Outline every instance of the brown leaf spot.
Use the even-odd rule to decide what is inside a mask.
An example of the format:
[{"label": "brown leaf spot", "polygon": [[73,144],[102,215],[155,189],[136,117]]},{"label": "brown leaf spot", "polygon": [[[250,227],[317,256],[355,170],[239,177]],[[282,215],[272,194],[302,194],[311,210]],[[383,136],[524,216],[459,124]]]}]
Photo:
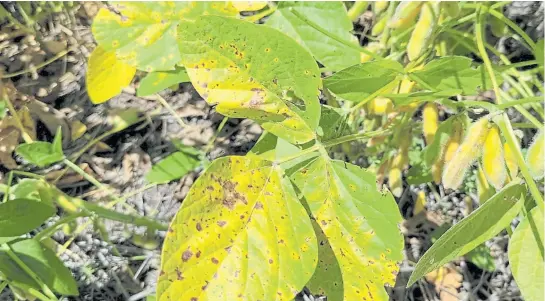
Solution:
[{"label": "brown leaf spot", "polygon": [[209,282],[208,281],[204,281],[206,282],[201,288],[203,291],[206,290],[207,287]]},{"label": "brown leaf spot", "polygon": [[270,258],[268,261],[270,265],[271,264],[273,263],[273,259]]},{"label": "brown leaf spot", "polygon": [[256,209],[263,209],[263,204],[260,202],[256,202],[255,206],[253,207]]},{"label": "brown leaf spot", "polygon": [[218,264],[219,263],[218,259],[217,259],[214,257],[212,257],[211,261],[213,262],[211,263]]},{"label": "brown leaf spot", "polygon": [[193,253],[189,250],[187,250],[182,253],[182,260],[183,262],[187,262],[193,255]]},{"label": "brown leaf spot", "polygon": [[178,269],[180,268],[176,268],[175,270],[177,275],[177,280],[182,280],[185,278],[182,276],[182,272]]},{"label": "brown leaf spot", "polygon": [[200,258],[201,255],[201,251],[199,251],[201,250],[197,251],[196,255],[195,253],[196,257],[196,258]]},{"label": "brown leaf spot", "polygon": [[324,226],[328,225],[326,224],[328,223],[324,220],[321,220],[321,224]]},{"label": "brown leaf spot", "polygon": [[221,220],[217,222],[217,225],[221,227],[225,226],[227,223],[228,222],[224,221]]},{"label": "brown leaf spot", "polygon": [[202,231],[202,227],[200,223],[197,223],[196,226],[197,231]]},{"label": "brown leaf spot", "polygon": [[198,298],[196,297],[192,297],[190,301],[198,301]]}]

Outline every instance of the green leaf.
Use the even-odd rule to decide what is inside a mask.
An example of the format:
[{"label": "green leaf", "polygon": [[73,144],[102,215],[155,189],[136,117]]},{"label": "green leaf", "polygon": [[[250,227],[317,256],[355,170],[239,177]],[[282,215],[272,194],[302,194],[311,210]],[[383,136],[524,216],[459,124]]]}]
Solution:
[{"label": "green leaf", "polygon": [[39,167],[44,167],[51,164],[58,162],[64,159],[64,154],[62,148],[62,134],[60,126],[54,139],[53,143],[45,142],[41,141],[37,141],[30,143],[24,143],[19,145],[15,150],[17,154],[27,161]]},{"label": "green leaf", "polygon": [[464,256],[471,262],[481,269],[485,271],[492,272],[496,270],[494,259],[490,254],[490,250],[485,244],[481,244],[471,251]]},{"label": "green leaf", "polygon": [[544,65],[544,55],[545,57],[544,48],[544,40],[542,39],[536,43],[535,54],[535,58],[540,66],[543,67]]},{"label": "green leaf", "polygon": [[[360,52],[346,44],[352,44],[357,47],[359,45],[355,36],[351,33],[353,30],[353,25],[351,21],[348,17],[346,9],[343,3],[339,1],[326,2],[306,1],[302,2],[284,1],[278,3],[277,9],[266,22],[266,24],[286,34],[294,39],[314,55],[315,58],[327,68],[338,70],[360,63]],[[334,36],[341,40],[345,41],[345,45],[330,36]],[[300,15],[304,16],[306,20],[299,18],[295,11]]]},{"label": "green leaf", "polygon": [[7,109],[6,101],[4,100],[0,100],[0,120],[1,120],[5,117]]},{"label": "green leaf", "polygon": [[216,159],[193,185],[171,225],[166,237],[163,249],[161,270],[157,287],[158,300],[227,300],[235,296],[243,300],[292,300],[312,276],[317,260],[317,242],[309,217],[297,198],[291,184],[278,166],[272,166],[271,162],[253,158],[233,156]]},{"label": "green leaf", "polygon": [[[321,255],[326,256],[318,258],[320,263],[334,268],[338,264],[342,273],[315,274],[313,289],[328,296],[337,296],[331,301],[352,300],[388,300],[388,295],[384,289],[385,284],[394,285],[398,268],[398,263],[402,260],[403,238],[398,226],[402,219],[395,201],[390,192],[377,190],[375,174],[352,164],[330,159],[321,155],[292,175],[292,180],[299,189],[316,221],[327,238],[326,242],[321,241],[319,245]],[[338,263],[332,262],[331,251],[323,249],[331,248]]]},{"label": "green leaf", "polygon": [[[26,265],[52,290],[60,294],[70,296],[78,296],[78,292],[77,285],[71,273],[63,264],[53,251],[43,245],[38,241],[31,239],[14,242],[10,247],[17,257]],[[38,284],[15,263],[4,250],[0,250],[0,269],[13,284],[19,284],[28,285],[40,291]]]},{"label": "green leaf", "polygon": [[422,257],[417,264],[408,282],[408,286],[410,286],[427,273],[432,271],[452,260],[467,253],[487,240],[493,237],[505,228],[518,213],[521,208],[522,202],[519,201],[525,190],[523,185],[513,183],[506,186],[485,203],[460,222],[452,227],[443,235],[432,246]]},{"label": "green leaf", "polygon": [[151,183],[163,183],[178,179],[182,177],[189,172],[193,170],[198,166],[200,162],[199,158],[189,153],[181,151],[179,151],[170,155],[153,165],[152,169],[146,175],[146,180]]},{"label": "green leaf", "polygon": [[189,82],[190,80],[185,69],[178,67],[172,71],[159,71],[148,73],[140,82],[139,86],[137,90],[137,96],[148,96],[168,88],[173,85],[184,82]]},{"label": "green leaf", "polygon": [[40,226],[43,222],[56,213],[55,208],[44,202],[26,199],[16,199],[0,204],[0,237],[15,236],[24,234]]},{"label": "green leaf", "polygon": [[536,206],[528,215],[516,228],[509,242],[508,254],[510,266],[514,278],[525,300],[530,301],[534,301],[543,300],[544,290],[544,251],[543,247],[544,239],[544,220],[543,215]]},{"label": "green leaf", "polygon": [[93,34],[99,45],[108,51],[115,50],[118,59],[141,70],[148,72],[174,70],[175,65],[179,64],[181,58],[179,49],[176,40],[178,36],[178,25],[184,20],[193,20],[197,17],[204,14],[213,14],[233,16],[239,13],[227,2],[120,2],[110,4],[117,12],[110,11],[106,8],[102,8],[93,20],[92,29]]},{"label": "green leaf", "polygon": [[343,100],[358,103],[362,101],[367,97],[385,86],[394,80],[397,75],[404,72],[402,65],[395,61],[391,60],[383,60],[364,63],[344,69],[324,79],[324,86],[334,95]]},{"label": "green leaf", "polygon": [[315,138],[314,131],[319,122],[320,108],[318,98],[320,83],[320,74],[317,64],[310,54],[293,40],[275,29],[229,18],[214,16],[205,16],[198,19],[195,23],[185,22],[180,25],[181,36],[180,43],[183,64],[186,68],[192,83],[201,96],[210,104],[217,104],[216,110],[226,116],[238,118],[250,118],[258,122],[266,130],[294,144],[305,143]]},{"label": "green leaf", "polygon": [[326,141],[350,134],[350,126],[348,122],[348,115],[341,109],[328,106],[322,105],[320,121],[319,126],[320,131],[321,129],[320,138],[322,141]]},{"label": "green leaf", "polygon": [[32,179],[25,178],[20,180],[17,184],[12,186],[10,190],[10,199],[18,199],[22,198],[37,201],[46,201],[41,198],[39,191],[40,189],[48,187],[47,183],[42,180]]},{"label": "green leaf", "polygon": [[[432,61],[423,67],[423,69],[412,73],[436,90],[452,90],[456,89],[461,90],[463,95],[473,95],[481,91],[486,91],[492,88],[490,79],[482,65],[475,68],[471,67],[472,61],[470,58],[458,56],[446,56]],[[500,85],[503,80],[501,74],[495,72],[496,78]]]},{"label": "green leaf", "polygon": [[433,176],[430,168],[426,166],[422,161],[421,164],[415,165],[410,168],[407,173],[406,178],[408,184],[413,185],[417,185],[425,183],[432,182],[433,180]]}]

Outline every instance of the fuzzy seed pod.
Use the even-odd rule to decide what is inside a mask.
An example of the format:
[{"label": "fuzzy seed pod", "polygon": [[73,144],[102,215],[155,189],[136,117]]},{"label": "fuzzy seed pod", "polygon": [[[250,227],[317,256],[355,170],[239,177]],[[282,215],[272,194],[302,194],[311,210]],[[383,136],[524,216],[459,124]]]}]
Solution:
[{"label": "fuzzy seed pod", "polygon": [[507,177],[507,173],[505,165],[504,152],[499,130],[498,126],[494,124],[490,128],[486,137],[483,149],[482,164],[484,173],[489,182],[493,185],[496,190],[500,190],[506,182]]},{"label": "fuzzy seed pod", "polygon": [[442,174],[445,163],[450,161],[453,157],[462,140],[464,134],[464,130],[463,126],[459,120],[455,119],[452,124],[452,134],[443,146],[440,154],[435,161],[432,166],[432,175],[435,183],[437,184],[441,183]]},{"label": "fuzzy seed pod", "polygon": [[514,150],[512,150],[508,143],[504,143],[504,154],[505,160],[509,173],[510,178],[512,179],[516,177],[517,176],[519,167],[515,156]]},{"label": "fuzzy seed pod", "polygon": [[388,20],[387,16],[382,16],[376,23],[373,27],[371,33],[372,36],[379,36],[383,31],[386,26]]},{"label": "fuzzy seed pod", "polygon": [[380,115],[380,116],[385,115],[393,111],[393,103],[390,99],[383,97],[377,97],[369,102],[368,107],[369,114]]},{"label": "fuzzy seed pod", "polygon": [[481,205],[494,195],[495,191],[494,190],[490,185],[482,168],[480,165],[477,169],[477,175],[476,180],[477,192],[479,200],[479,202]]},{"label": "fuzzy seed pod", "polygon": [[436,132],[438,127],[438,109],[436,104],[430,102],[425,105],[423,109],[423,132],[425,139],[427,145],[430,145],[433,141]]},{"label": "fuzzy seed pod", "polygon": [[436,160],[433,164],[431,168],[432,177],[434,182],[434,183],[438,184],[441,183],[442,172],[444,165],[444,161],[442,160]]},{"label": "fuzzy seed pod", "polygon": [[389,21],[388,26],[393,29],[397,29],[404,28],[408,27],[416,18],[421,9],[422,2],[418,1],[413,2],[411,1],[402,1],[396,8],[393,18]]},{"label": "fuzzy seed pod", "polygon": [[456,189],[460,186],[469,167],[476,159],[480,157],[485,140],[488,133],[489,121],[487,117],[484,117],[475,122],[469,129],[467,134],[461,145],[457,149],[451,161],[445,161],[446,165],[443,174],[442,180],[443,184],[446,189]]},{"label": "fuzzy seed pod", "polygon": [[376,15],[380,15],[379,14],[387,9],[389,5],[389,1],[376,1],[374,4],[374,12]]},{"label": "fuzzy seed pod", "polygon": [[407,46],[407,54],[410,61],[413,61],[417,59],[427,50],[433,30],[437,22],[439,9],[438,10],[439,2],[426,2],[421,9],[420,16],[417,23],[415,28],[412,33]]},{"label": "fuzzy seed pod", "polygon": [[391,192],[395,197],[400,197],[403,191],[402,176],[402,172],[400,168],[398,167],[391,167],[390,170],[388,174],[388,181]]},{"label": "fuzzy seed pod", "polygon": [[441,6],[443,11],[446,12],[447,15],[453,18],[457,17],[459,15],[460,11],[460,6],[458,2],[450,1],[444,1],[446,2],[441,2]]},{"label": "fuzzy seed pod", "polygon": [[538,180],[543,178],[544,176],[545,149],[544,136],[545,131],[543,129],[538,133],[537,133],[532,144],[528,149],[526,157],[526,162],[528,166],[530,173],[534,179]]}]

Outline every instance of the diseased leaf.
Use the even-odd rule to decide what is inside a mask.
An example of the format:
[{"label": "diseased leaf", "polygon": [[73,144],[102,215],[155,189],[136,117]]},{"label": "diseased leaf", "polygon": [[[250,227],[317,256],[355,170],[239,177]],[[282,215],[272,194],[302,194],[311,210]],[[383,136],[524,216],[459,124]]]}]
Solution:
[{"label": "diseased leaf", "polygon": [[458,223],[452,227],[435,242],[432,246],[421,258],[417,264],[408,282],[408,286],[410,286],[423,276],[450,261],[469,252],[504,229],[519,212],[522,204],[519,200],[524,192],[524,186],[516,183],[512,182],[482,205],[475,211]]},{"label": "diseased leaf", "polygon": [[258,11],[266,7],[268,3],[267,1],[232,1],[231,3],[236,10],[240,12],[245,11]]},{"label": "diseased leaf", "polygon": [[137,96],[146,96],[151,95],[158,92],[170,87],[173,85],[184,82],[190,82],[189,78],[185,69],[178,66],[175,70],[171,71],[159,71],[148,73],[140,82],[139,86],[137,90]]},{"label": "diseased leaf", "polygon": [[[422,69],[413,73],[429,85],[436,90],[450,90],[457,89],[461,90],[463,95],[473,95],[481,91],[486,91],[492,88],[490,79],[482,65],[472,69],[472,61],[470,58],[458,56],[446,56],[432,61],[426,65]],[[499,73],[495,73],[499,85],[503,81],[502,77]]]},{"label": "diseased leaf", "polygon": [[183,64],[186,68],[192,83],[201,96],[210,104],[217,104],[216,110],[224,115],[237,118],[250,118],[261,124],[264,129],[292,143],[298,144],[307,142],[315,138],[314,130],[319,123],[320,109],[318,98],[320,79],[318,67],[312,56],[292,39],[273,29],[239,20],[215,16],[203,16],[194,23],[186,22],[180,25],[181,36],[179,40]]},{"label": "diseased leaf", "polygon": [[12,236],[16,236],[24,234],[40,226],[43,222],[57,212],[54,207],[47,203],[28,199],[16,199],[4,203],[0,203],[0,237]]},{"label": "diseased leaf", "polygon": [[228,2],[165,2],[122,2],[112,3],[112,7],[118,12],[113,12],[106,8],[101,8],[93,22],[92,29],[93,35],[100,46],[107,51],[115,51],[117,58],[121,61],[140,70],[149,72],[173,70],[175,65],[179,64],[181,58],[179,49],[175,39],[179,37],[178,30],[178,24],[184,20],[193,20],[200,15],[208,14],[234,16],[239,14]]},{"label": "diseased leaf", "polygon": [[[359,46],[358,41],[352,33],[353,29],[353,25],[351,21],[348,17],[346,9],[343,3],[339,1],[324,2],[314,1],[303,1],[299,2],[291,1],[283,1],[278,3],[277,9],[266,22],[266,25],[270,26],[286,34],[291,37],[313,54],[316,59],[326,67],[338,70],[360,63],[361,52],[338,41],[330,37],[332,35],[344,41],[355,46]],[[304,16],[303,20],[298,15]],[[327,32],[329,36],[323,33]],[[318,30],[316,26],[320,27]]]},{"label": "diseased leaf", "polygon": [[544,220],[543,215],[536,206],[528,215],[516,228],[509,242],[508,254],[510,266],[514,278],[525,300],[532,301],[542,300],[544,293],[544,250],[543,246],[544,240]]},{"label": "diseased leaf", "polygon": [[233,156],[216,159],[193,185],[169,229],[163,249],[161,269],[157,287],[158,300],[202,301],[211,300],[227,300],[236,295],[241,300],[292,300],[310,278],[316,265],[317,257],[316,238],[309,218],[296,196],[292,186],[278,166],[272,166],[271,162],[253,158]]},{"label": "diseased leaf", "polygon": [[[60,294],[70,296],[78,296],[78,292],[77,285],[70,271],[63,264],[53,251],[40,243],[39,241],[31,239],[27,239],[10,244],[10,247],[17,257],[24,263],[50,288],[54,291]],[[40,286],[14,262],[4,250],[0,250],[0,269],[13,284],[20,284],[28,285],[40,291]]]},{"label": "diseased leaf", "polygon": [[367,97],[385,86],[394,80],[398,74],[404,72],[402,67],[398,62],[391,60],[384,60],[380,61],[374,61],[361,64],[346,68],[324,79],[324,86],[334,95],[343,100],[358,103],[362,101]]},{"label": "diseased leaf", "polygon": [[95,104],[100,104],[119,94],[123,88],[129,85],[136,72],[135,68],[117,59],[115,53],[112,51],[106,51],[99,44],[91,54],[89,58],[86,80],[86,86],[91,102]]},{"label": "diseased leaf", "polygon": [[151,183],[163,183],[178,179],[194,169],[199,165],[200,161],[198,157],[182,151],[178,151],[170,155],[153,165],[152,170],[146,174],[146,180]]},{"label": "diseased leaf", "polygon": [[327,242],[319,242],[320,255],[325,254],[319,260],[321,265],[336,266],[327,247],[332,249],[343,276],[337,273],[315,276],[322,279],[313,286],[319,293],[337,297],[331,301],[354,300],[388,300],[388,295],[384,289],[385,284],[394,285],[398,268],[398,263],[402,260],[403,238],[398,226],[402,219],[394,199],[389,192],[377,190],[375,174],[354,165],[322,156],[315,159],[292,175],[292,179],[306,201],[313,216],[327,238]]}]

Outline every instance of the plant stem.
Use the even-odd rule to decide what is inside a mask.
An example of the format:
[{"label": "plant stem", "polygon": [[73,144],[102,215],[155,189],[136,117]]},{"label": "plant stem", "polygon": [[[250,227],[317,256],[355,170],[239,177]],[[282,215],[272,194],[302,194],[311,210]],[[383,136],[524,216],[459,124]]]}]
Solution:
[{"label": "plant stem", "polygon": [[42,290],[50,299],[54,300],[58,300],[55,295],[47,285],[36,275],[32,269],[31,269],[16,255],[8,244],[5,243],[0,246],[0,249],[7,253],[8,256],[26,273],[39,285]]},{"label": "plant stem", "polygon": [[172,115],[182,128],[184,128],[187,126],[185,122],[180,118],[175,110],[170,106],[166,100],[159,95],[157,94],[153,95],[155,96],[150,97],[160,102]]},{"label": "plant stem", "polygon": [[349,9],[347,13],[348,17],[352,22],[357,21],[358,17],[366,11],[368,6],[368,1],[356,1],[353,6]]},{"label": "plant stem", "polygon": [[[513,151],[518,165],[535,202],[542,214],[543,214],[544,210],[543,198],[540,193],[538,188],[527,167],[516,139],[508,117],[506,113],[503,113],[498,123],[499,126],[509,146]],[[502,102],[502,97],[494,72],[492,65],[485,48],[483,35],[484,31],[483,29],[484,25],[483,23],[485,15],[480,11],[483,7],[481,4],[481,9],[478,10],[476,21],[475,30],[478,49],[482,58],[488,74],[491,80],[496,97],[496,103],[501,106]]]},{"label": "plant stem", "polygon": [[62,57],[71,51],[73,50],[71,49],[68,49],[61,51],[58,53],[53,57],[39,64],[20,71],[0,76],[0,79],[3,79],[10,78],[41,69],[42,68],[50,64],[58,59]]},{"label": "plant stem", "polygon": [[49,237],[55,233],[58,229],[58,228],[64,224],[68,223],[77,219],[78,218],[87,216],[87,214],[83,212],[78,212],[80,213],[71,214],[64,217],[60,219],[52,225],[41,231],[32,239],[39,240],[39,241]]},{"label": "plant stem", "polygon": [[10,171],[8,174],[7,183],[6,192],[5,190],[2,202],[4,203],[8,201],[9,197],[10,190],[13,179],[13,171]]}]

